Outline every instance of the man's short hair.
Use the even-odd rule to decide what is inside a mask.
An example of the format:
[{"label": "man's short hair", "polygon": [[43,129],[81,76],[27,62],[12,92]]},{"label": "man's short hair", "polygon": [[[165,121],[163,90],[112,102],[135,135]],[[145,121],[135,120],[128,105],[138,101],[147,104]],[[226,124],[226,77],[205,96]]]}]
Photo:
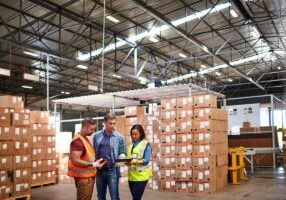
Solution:
[{"label": "man's short hair", "polygon": [[107,122],[105,121],[116,119],[117,121],[116,115],[112,113],[107,113],[104,117],[104,121]]},{"label": "man's short hair", "polygon": [[88,125],[96,125],[96,121],[89,117],[88,117],[84,118],[84,120],[82,122],[82,127],[84,127]]}]

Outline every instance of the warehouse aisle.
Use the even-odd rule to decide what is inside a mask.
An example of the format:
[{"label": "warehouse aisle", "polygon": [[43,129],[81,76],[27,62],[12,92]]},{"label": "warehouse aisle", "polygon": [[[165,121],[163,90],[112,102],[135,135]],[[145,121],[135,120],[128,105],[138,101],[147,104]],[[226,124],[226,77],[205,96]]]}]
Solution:
[{"label": "warehouse aisle", "polygon": [[[286,186],[285,171],[281,169],[278,170],[273,173],[272,169],[264,169],[256,172],[254,176],[249,178],[246,182],[240,185],[230,185],[224,189],[220,191],[210,195],[197,195],[181,193],[175,193],[159,192],[148,189],[145,192],[143,200],[151,199],[164,200],[188,200],[192,199],[201,200],[210,200],[208,199],[217,200],[226,199],[239,200],[244,199],[251,200],[255,200],[259,199],[264,200],[286,200]],[[70,184],[60,184],[41,188],[36,188],[32,190],[32,200],[71,200],[75,199],[75,190],[74,185]],[[120,185],[120,195],[122,200],[130,200],[131,198],[128,187],[127,185]]]}]

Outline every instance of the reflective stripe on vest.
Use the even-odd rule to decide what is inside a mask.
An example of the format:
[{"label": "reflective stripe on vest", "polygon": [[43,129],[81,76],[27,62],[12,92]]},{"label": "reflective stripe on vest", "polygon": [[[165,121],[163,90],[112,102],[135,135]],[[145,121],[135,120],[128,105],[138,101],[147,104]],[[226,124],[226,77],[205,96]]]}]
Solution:
[{"label": "reflective stripe on vest", "polygon": [[[95,176],[96,174],[95,168],[91,166],[86,166],[84,167],[75,165],[69,157],[68,166],[68,171],[67,175],[72,177],[83,178],[89,178]],[[82,136],[78,133],[79,134],[76,134],[72,141],[79,139],[82,141],[86,151],[86,155],[80,158],[83,160],[93,162],[95,158],[95,153],[90,143]]]},{"label": "reflective stripe on vest", "polygon": [[[149,166],[147,165],[141,165],[143,166],[129,167],[128,172],[128,180],[131,181],[145,181],[149,179],[151,175],[151,170]],[[133,155],[131,154],[137,154],[136,160],[137,159],[143,159],[144,153],[145,150],[148,143],[148,141],[144,139],[135,147],[133,148],[133,145],[132,143],[128,148],[127,153],[127,157],[129,158],[133,158]],[[132,147],[133,149],[133,153],[132,151]]]}]

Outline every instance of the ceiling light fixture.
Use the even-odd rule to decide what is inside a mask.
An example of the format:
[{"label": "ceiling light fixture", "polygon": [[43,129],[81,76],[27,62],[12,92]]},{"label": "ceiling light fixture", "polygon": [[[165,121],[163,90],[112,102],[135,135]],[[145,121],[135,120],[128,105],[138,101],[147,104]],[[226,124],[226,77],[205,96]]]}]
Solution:
[{"label": "ceiling light fixture", "polygon": [[30,74],[28,73],[24,73],[23,76],[24,79],[27,80],[38,82],[40,81],[40,79],[39,75]]},{"label": "ceiling light fixture", "polygon": [[233,80],[229,78],[228,80],[227,78],[228,82],[233,82]]},{"label": "ceiling light fixture", "polygon": [[185,54],[181,53],[179,53],[179,56],[183,58],[187,58],[187,56]]},{"label": "ceiling light fixture", "polygon": [[[173,26],[178,26],[187,22],[189,22],[194,20],[199,19],[208,14],[214,13],[216,12],[230,7],[231,5],[228,1],[227,3],[221,4],[214,7],[214,9],[210,8],[207,9],[179,19],[172,22]],[[145,37],[149,37],[151,36],[159,33],[170,28],[170,27],[166,25],[162,25],[162,26],[155,28],[151,29],[150,31],[146,31],[137,35],[127,38],[126,37],[126,41],[121,39],[120,39],[116,42],[116,46],[117,48],[127,44],[129,43],[127,41],[134,45],[135,41],[139,40]],[[104,49],[102,48],[95,50],[89,53],[78,56],[77,59],[83,61],[88,60],[90,57],[99,55],[103,52],[107,52],[115,49],[115,42],[111,44],[106,46]],[[208,51],[207,47],[206,49],[205,47],[205,51]]]},{"label": "ceiling light fixture", "polygon": [[96,91],[100,91],[99,90],[98,86],[94,85],[88,85],[88,90]]},{"label": "ceiling light fixture", "polygon": [[232,17],[237,18],[238,16],[238,15],[234,9],[230,9],[230,13]]},{"label": "ceiling light fixture", "polygon": [[159,39],[157,37],[153,36],[152,36],[148,38],[150,39],[149,40],[153,42],[154,43],[159,42]]},{"label": "ceiling light fixture", "polygon": [[218,76],[219,76],[223,75],[219,72],[216,72],[214,73]]},{"label": "ceiling light fixture", "polygon": [[279,70],[281,70],[281,67],[279,66],[276,68]]},{"label": "ceiling light fixture", "polygon": [[39,55],[38,54],[26,51],[23,51],[24,54],[29,55],[34,57],[38,57]]},{"label": "ceiling light fixture", "polygon": [[76,66],[77,68],[86,70],[87,68],[88,70],[88,67],[84,65],[79,64],[79,65]]},{"label": "ceiling light fixture", "polygon": [[6,69],[2,68],[0,68],[0,75],[6,76],[10,76],[11,74],[11,70]]},{"label": "ceiling light fixture", "polygon": [[201,68],[206,69],[208,67],[206,65],[202,64],[201,63]]},{"label": "ceiling light fixture", "polygon": [[111,21],[115,23],[119,23],[120,21],[114,17],[109,15],[106,17],[106,18]]},{"label": "ceiling light fixture", "polygon": [[20,87],[27,89],[32,89],[34,87],[31,86],[23,85]]},{"label": "ceiling light fixture", "polygon": [[123,77],[121,75],[113,74],[112,76],[116,78],[121,79]]}]

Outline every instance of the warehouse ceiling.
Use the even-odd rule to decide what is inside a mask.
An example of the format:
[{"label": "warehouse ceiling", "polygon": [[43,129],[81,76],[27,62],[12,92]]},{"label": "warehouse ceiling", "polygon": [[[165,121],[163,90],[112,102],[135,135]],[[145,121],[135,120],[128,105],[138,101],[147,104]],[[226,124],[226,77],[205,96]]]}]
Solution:
[{"label": "warehouse ceiling", "polygon": [[[163,0],[33,0],[12,0],[8,1],[0,0],[0,93],[19,94],[24,96],[28,105],[46,97],[48,84],[48,94],[51,99],[145,88],[155,85],[172,85],[182,83],[191,83],[217,91],[224,94],[228,97],[261,94],[283,94],[286,80],[284,76],[286,69],[285,63],[286,37],[286,2],[281,0]],[[36,79],[40,81],[31,81]]]}]

